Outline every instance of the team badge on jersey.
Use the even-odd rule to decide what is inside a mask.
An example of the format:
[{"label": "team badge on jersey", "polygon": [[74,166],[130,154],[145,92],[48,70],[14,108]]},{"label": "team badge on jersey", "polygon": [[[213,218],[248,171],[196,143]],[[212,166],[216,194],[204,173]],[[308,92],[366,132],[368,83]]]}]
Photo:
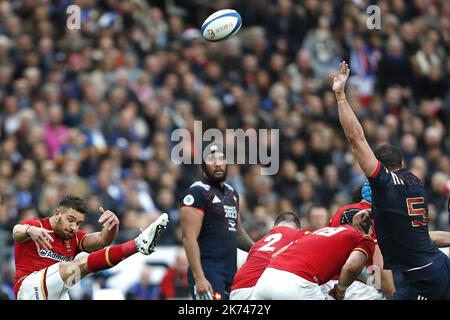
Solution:
[{"label": "team badge on jersey", "polygon": [[237,214],[237,210],[235,206],[230,206],[224,205],[225,217],[226,218],[228,218],[228,230],[231,231],[236,231],[236,224]]},{"label": "team badge on jersey", "polygon": [[191,206],[194,202],[194,198],[193,196],[189,194],[190,195],[186,195],[183,200],[183,203],[188,206]]},{"label": "team badge on jersey", "polygon": [[68,240],[64,240],[66,247],[66,251],[71,251],[71,247],[70,242],[72,241]]}]

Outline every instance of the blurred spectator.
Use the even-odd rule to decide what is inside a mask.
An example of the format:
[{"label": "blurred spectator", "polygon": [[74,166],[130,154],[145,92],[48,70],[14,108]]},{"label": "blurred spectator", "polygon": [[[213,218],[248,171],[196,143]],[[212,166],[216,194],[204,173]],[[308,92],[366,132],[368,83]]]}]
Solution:
[{"label": "blurred spectator", "polygon": [[187,271],[189,266],[186,255],[185,251],[181,249],[177,251],[176,258],[174,265],[167,269],[160,284],[161,295],[162,299],[190,299],[191,297],[187,283]]},{"label": "blurred spectator", "polygon": [[322,16],[319,19],[317,28],[309,31],[303,43],[303,49],[309,52],[312,58],[312,66],[315,75],[320,79],[324,79],[330,71],[337,69],[339,63],[340,51],[339,45],[334,38],[331,29],[331,22],[328,17]]},{"label": "blurred spectator", "polygon": [[393,85],[399,85],[403,88],[411,88],[413,79],[412,74],[412,68],[407,55],[405,54],[402,41],[396,36],[391,36],[388,41],[386,49],[378,65],[378,70],[377,74],[378,86],[382,92],[385,92],[387,88]]},{"label": "blurred spectator", "polygon": [[311,208],[310,209],[307,215],[308,229],[312,232],[327,226],[329,219],[330,218],[327,209],[324,207],[315,207],[315,206]]},{"label": "blurred spectator", "polygon": [[141,273],[140,280],[136,283],[132,285],[129,289],[126,294],[126,300],[159,300],[160,296],[160,289],[158,285],[151,283],[151,266],[145,266]]}]

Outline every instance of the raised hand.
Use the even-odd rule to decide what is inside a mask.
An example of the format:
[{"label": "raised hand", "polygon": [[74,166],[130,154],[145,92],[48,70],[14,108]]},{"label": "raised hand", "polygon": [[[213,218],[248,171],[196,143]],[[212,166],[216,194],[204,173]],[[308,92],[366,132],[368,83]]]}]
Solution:
[{"label": "raised hand", "polygon": [[54,232],[46,229],[33,226],[31,226],[30,228],[29,226],[27,233],[30,237],[35,243],[39,251],[42,249],[51,250],[52,248],[51,242],[55,242],[50,234]]},{"label": "raised hand", "polygon": [[105,229],[106,227],[109,232],[111,230],[115,227],[119,225],[119,220],[115,214],[111,211],[109,210],[105,211],[101,206],[99,209],[101,215],[98,221],[98,222],[102,224]]},{"label": "raised hand", "polygon": [[344,61],[340,63],[339,69],[339,73],[335,78],[334,76],[333,81],[332,90],[336,92],[340,92],[344,91],[346,82],[349,76],[350,72],[348,65],[345,61]]},{"label": "raised hand", "polygon": [[357,228],[360,232],[364,232],[364,225],[367,220],[370,219],[370,215],[368,211],[366,210],[361,210],[353,216],[353,218],[352,222],[353,226]]}]

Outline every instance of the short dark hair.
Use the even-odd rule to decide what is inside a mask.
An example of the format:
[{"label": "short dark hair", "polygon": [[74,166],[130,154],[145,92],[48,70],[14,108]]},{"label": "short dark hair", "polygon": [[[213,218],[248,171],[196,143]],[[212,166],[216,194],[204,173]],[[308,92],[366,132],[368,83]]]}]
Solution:
[{"label": "short dark hair", "polygon": [[278,214],[277,216],[274,223],[275,226],[284,221],[288,222],[292,222],[296,224],[297,228],[300,229],[301,227],[301,223],[299,218],[298,215],[292,212],[288,211]]},{"label": "short dark hair", "polygon": [[73,195],[68,195],[66,196],[60,200],[58,207],[68,208],[69,209],[73,209],[83,214],[87,214],[88,212],[88,207],[86,202],[81,198],[77,196]]},{"label": "short dark hair", "polygon": [[374,152],[376,158],[389,170],[393,170],[401,168],[402,164],[402,155],[400,149],[393,145],[389,144],[385,144],[376,148]]}]

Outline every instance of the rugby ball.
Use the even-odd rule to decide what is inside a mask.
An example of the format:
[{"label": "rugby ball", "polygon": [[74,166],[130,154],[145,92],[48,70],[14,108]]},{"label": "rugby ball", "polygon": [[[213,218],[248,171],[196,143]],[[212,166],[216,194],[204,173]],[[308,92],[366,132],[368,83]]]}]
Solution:
[{"label": "rugby ball", "polygon": [[213,42],[220,41],[228,38],[232,36],[238,32],[242,25],[242,20],[240,14],[236,10],[230,9],[223,9],[216,12],[212,14],[206,19],[201,27],[201,32],[204,39],[208,41]]}]

